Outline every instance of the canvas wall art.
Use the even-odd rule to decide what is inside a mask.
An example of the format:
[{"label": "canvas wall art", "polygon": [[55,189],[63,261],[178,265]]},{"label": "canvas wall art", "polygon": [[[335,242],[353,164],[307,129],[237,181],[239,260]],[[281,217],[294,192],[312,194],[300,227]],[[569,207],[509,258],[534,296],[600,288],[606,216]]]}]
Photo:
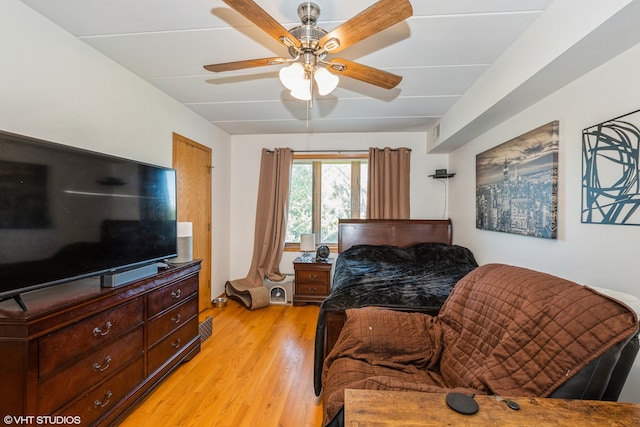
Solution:
[{"label": "canvas wall art", "polygon": [[476,160],[476,228],[484,230],[496,231],[543,238],[553,239],[557,238],[557,209],[559,130],[559,121],[553,121],[477,155]]},{"label": "canvas wall art", "polygon": [[640,186],[639,177],[640,115],[640,109],[628,114],[584,129],[582,135],[582,223],[640,225]]}]

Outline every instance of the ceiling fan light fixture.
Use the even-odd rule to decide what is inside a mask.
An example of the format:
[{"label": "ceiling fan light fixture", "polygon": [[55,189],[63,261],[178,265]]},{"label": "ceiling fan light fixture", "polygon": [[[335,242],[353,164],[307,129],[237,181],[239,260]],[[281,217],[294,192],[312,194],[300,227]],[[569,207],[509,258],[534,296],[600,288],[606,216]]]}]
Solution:
[{"label": "ceiling fan light fixture", "polygon": [[318,87],[318,94],[322,96],[328,95],[330,93],[336,88],[339,82],[339,77],[336,75],[329,72],[326,68],[322,67],[318,67],[314,74],[314,79]]},{"label": "ceiling fan light fixture", "polygon": [[283,85],[288,89],[292,91],[296,89],[304,79],[305,75],[305,71],[303,66],[300,62],[295,62],[290,65],[282,68],[279,72],[279,77]]},{"label": "ceiling fan light fixture", "polygon": [[309,79],[302,79],[290,92],[291,96],[297,99],[305,101],[309,101],[312,97],[311,82]]},{"label": "ceiling fan light fixture", "polygon": [[309,101],[308,109],[312,108],[313,82],[317,84],[319,95],[326,95],[332,92],[338,84],[340,74],[386,89],[393,89],[403,78],[391,73],[343,59],[325,60],[328,53],[336,53],[412,16],[413,10],[409,0],[379,0],[371,6],[346,21],[330,32],[316,25],[320,12],[319,6],[311,1],[303,1],[298,7],[298,15],[302,24],[288,30],[265,11],[254,0],[223,0],[227,4],[269,35],[287,47],[292,59],[278,58],[266,58],[207,65],[203,68],[213,72],[218,72],[285,63],[292,64],[281,69],[279,74],[282,84],[289,89],[292,96]]}]

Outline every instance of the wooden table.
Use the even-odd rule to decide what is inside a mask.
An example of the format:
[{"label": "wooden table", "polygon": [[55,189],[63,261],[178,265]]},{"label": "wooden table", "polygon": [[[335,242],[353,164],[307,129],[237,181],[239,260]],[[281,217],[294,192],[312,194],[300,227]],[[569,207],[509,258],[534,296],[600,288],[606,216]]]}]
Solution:
[{"label": "wooden table", "polygon": [[538,427],[549,426],[555,427],[564,426],[586,427],[597,426],[640,426],[640,404],[597,401],[512,397],[520,406],[520,410],[510,409],[504,401],[497,401],[495,397],[479,395],[475,397],[480,409],[475,415],[461,415],[450,409],[445,402],[445,394],[392,391],[358,390],[346,389],[345,394],[345,405],[344,409],[345,427],[424,426],[446,426],[485,427],[489,426],[514,427],[534,426]]}]

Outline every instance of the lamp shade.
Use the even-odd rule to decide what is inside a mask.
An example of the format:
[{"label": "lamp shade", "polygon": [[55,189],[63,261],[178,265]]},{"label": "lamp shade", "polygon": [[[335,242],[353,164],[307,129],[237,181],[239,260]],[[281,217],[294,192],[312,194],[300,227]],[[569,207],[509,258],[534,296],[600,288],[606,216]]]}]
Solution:
[{"label": "lamp shade", "polygon": [[339,78],[337,75],[333,74],[326,69],[322,67],[318,67],[314,74],[314,79],[318,87],[318,91],[319,95],[323,96],[328,94],[332,92],[337,86],[339,82]]},{"label": "lamp shade", "polygon": [[304,80],[304,68],[301,63],[296,62],[288,66],[282,68],[279,72],[279,77],[283,85],[290,90],[295,90],[300,84],[300,82]]},{"label": "lamp shade", "polygon": [[315,235],[312,233],[308,234],[301,234],[300,243],[300,250],[306,252],[315,250]]},{"label": "lamp shade", "polygon": [[290,93],[293,97],[297,99],[307,101],[312,99],[311,80],[303,78],[297,85],[297,86],[292,89]]}]

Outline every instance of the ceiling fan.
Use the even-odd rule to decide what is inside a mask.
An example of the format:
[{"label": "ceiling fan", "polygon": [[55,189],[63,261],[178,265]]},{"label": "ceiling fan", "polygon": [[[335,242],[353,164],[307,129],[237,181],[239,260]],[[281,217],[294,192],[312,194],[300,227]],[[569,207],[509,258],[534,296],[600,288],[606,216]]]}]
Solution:
[{"label": "ceiling fan", "polygon": [[315,80],[320,95],[330,94],[338,83],[338,76],[342,75],[387,89],[392,89],[400,83],[403,77],[342,58],[327,59],[327,55],[339,52],[356,43],[410,17],[413,12],[409,0],[380,0],[371,6],[329,32],[315,25],[321,10],[317,4],[310,2],[304,2],[299,5],[297,11],[302,24],[289,30],[286,29],[252,0],[222,0],[227,4],[268,34],[288,48],[290,58],[274,57],[230,62],[203,66],[207,71],[220,72],[278,64],[291,64],[279,70],[280,80],[290,90],[293,97],[303,100],[311,101]]}]

